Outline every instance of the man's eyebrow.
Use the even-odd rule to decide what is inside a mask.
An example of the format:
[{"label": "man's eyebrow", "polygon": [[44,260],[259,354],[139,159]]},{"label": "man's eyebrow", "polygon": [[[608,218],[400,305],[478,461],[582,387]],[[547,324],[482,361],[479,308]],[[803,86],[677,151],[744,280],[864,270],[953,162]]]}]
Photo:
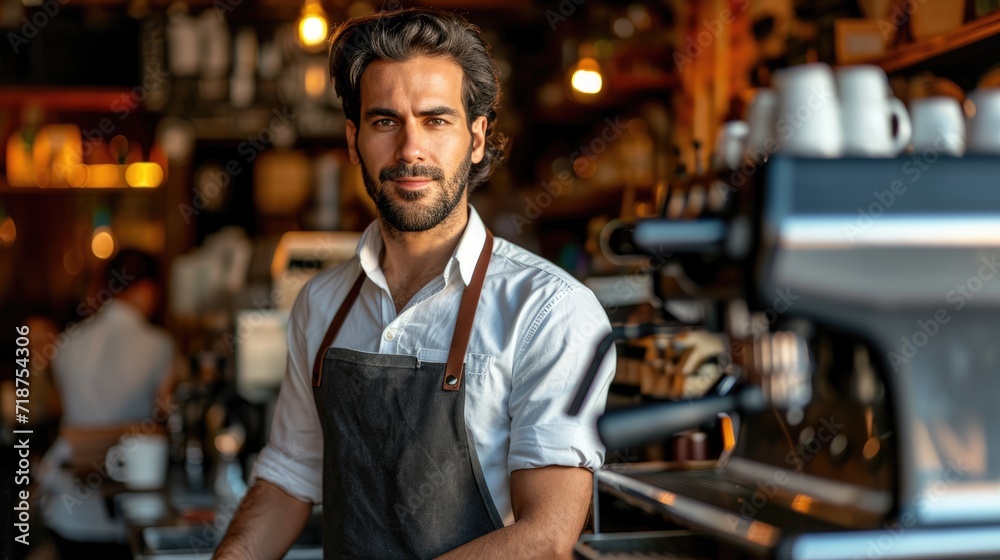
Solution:
[{"label": "man's eyebrow", "polygon": [[[457,110],[448,106],[441,105],[420,111],[417,115],[422,117],[448,115],[457,118],[461,116]],[[364,112],[364,118],[367,119],[375,117],[384,117],[399,118],[400,114],[395,110],[383,107],[374,107]]]},{"label": "man's eyebrow", "polygon": [[460,115],[456,109],[446,106],[439,106],[431,108],[419,112],[419,116],[436,116],[447,115],[458,118]]},{"label": "man's eyebrow", "polygon": [[400,114],[396,111],[388,108],[378,107],[374,107],[364,112],[364,117],[366,120],[370,118],[378,116],[387,117],[398,118]]}]

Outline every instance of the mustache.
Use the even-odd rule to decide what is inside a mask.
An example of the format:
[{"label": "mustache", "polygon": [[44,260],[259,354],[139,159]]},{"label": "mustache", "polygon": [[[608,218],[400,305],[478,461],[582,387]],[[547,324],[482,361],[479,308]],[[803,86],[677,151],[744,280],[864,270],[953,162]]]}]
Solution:
[{"label": "mustache", "polygon": [[383,168],[379,174],[379,181],[387,181],[407,177],[426,177],[435,180],[440,180],[444,179],[444,172],[439,168],[435,166],[425,165],[401,165]]}]

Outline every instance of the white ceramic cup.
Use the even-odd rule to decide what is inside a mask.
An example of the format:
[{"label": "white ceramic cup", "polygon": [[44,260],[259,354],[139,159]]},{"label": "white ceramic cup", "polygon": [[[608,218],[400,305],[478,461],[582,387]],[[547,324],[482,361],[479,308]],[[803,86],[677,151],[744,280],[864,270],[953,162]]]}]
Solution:
[{"label": "white ceramic cup", "polygon": [[836,92],[833,72],[828,65],[821,63],[811,63],[787,68],[775,72],[775,82],[779,95],[775,129],[781,154],[810,157],[836,158],[842,155],[843,143],[839,103]]},{"label": "white ceramic cup", "polygon": [[746,142],[747,157],[756,163],[761,163],[778,150],[779,146],[775,129],[775,123],[778,101],[778,94],[776,90],[768,88],[760,88],[755,91],[754,96],[746,109],[746,120],[748,127]]},{"label": "white ceramic cup", "polygon": [[[901,153],[911,141],[911,122],[905,106],[902,101],[892,95],[886,74],[880,67],[872,65],[856,65],[838,68],[836,73],[841,112],[841,121],[843,133],[843,150],[845,155],[868,157],[893,157]],[[893,117],[898,124],[893,136]]]},{"label": "white ceramic cup", "polygon": [[168,441],[166,436],[161,434],[142,434],[123,437],[118,445],[111,446],[106,455],[106,467],[109,477],[133,489],[153,489],[162,487],[165,481],[168,465]]},{"label": "white ceramic cup", "polygon": [[748,125],[744,120],[726,121],[719,129],[717,136],[715,148],[713,155],[713,168],[718,169],[737,169],[742,162],[748,133]]},{"label": "white ceramic cup", "polygon": [[989,88],[987,89],[978,89],[969,94],[968,99],[972,101],[975,111],[968,122],[967,151],[971,153],[1000,155],[1000,88]]},{"label": "white ceramic cup", "polygon": [[911,109],[913,125],[912,145],[915,151],[920,152],[931,150],[954,156],[961,156],[965,150],[965,119],[959,102],[952,97],[940,96],[933,96],[917,99],[911,102]]}]

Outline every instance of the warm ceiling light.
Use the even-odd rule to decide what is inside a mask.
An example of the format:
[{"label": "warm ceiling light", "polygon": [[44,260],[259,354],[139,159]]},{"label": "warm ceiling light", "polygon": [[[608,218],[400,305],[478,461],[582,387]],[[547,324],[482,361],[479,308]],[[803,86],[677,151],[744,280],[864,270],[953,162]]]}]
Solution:
[{"label": "warm ceiling light", "polygon": [[580,93],[589,94],[596,94],[601,91],[603,84],[603,79],[600,71],[600,67],[596,60],[589,58],[583,58],[572,68],[571,83],[573,89]]},{"label": "warm ceiling light", "polygon": [[112,256],[114,252],[116,243],[109,227],[105,226],[101,226],[95,230],[91,241],[91,249],[94,255],[100,259],[106,259]]},{"label": "warm ceiling light", "polygon": [[301,20],[299,28],[300,37],[304,45],[308,47],[314,47],[323,42],[326,36],[328,26],[325,19],[317,15],[308,15]]},{"label": "warm ceiling light", "polygon": [[326,42],[329,27],[327,21],[325,13],[318,0],[306,0],[302,10],[298,26],[299,39],[302,46],[308,50],[317,50]]}]

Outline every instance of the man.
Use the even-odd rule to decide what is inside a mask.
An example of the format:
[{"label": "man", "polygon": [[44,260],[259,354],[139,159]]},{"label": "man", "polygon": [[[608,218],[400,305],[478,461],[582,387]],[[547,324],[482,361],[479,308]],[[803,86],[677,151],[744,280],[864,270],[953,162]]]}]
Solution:
[{"label": "man", "polygon": [[[94,315],[67,329],[63,336],[65,342],[53,359],[53,373],[62,406],[61,428],[95,429],[93,444],[106,439],[106,435],[95,435],[102,429],[139,429],[143,422],[157,418],[156,407],[170,395],[177,363],[173,341],[165,331],[150,324],[159,303],[160,293],[158,267],[153,256],[135,249],[123,249],[107,264],[101,291],[113,295]],[[112,515],[102,492],[86,487],[79,477],[62,467],[74,455],[73,444],[66,437],[60,437],[46,454],[40,476],[45,493],[42,514],[49,528],[58,535],[57,542],[64,558],[84,557],[88,554],[103,558],[130,558],[124,523]],[[91,447],[82,441],[75,441],[76,445]]]},{"label": "man", "polygon": [[154,411],[154,403],[167,397],[172,387],[175,359],[174,344],[168,333],[148,322],[154,317],[162,295],[157,262],[152,255],[136,249],[123,249],[107,264],[101,291],[114,296],[98,309],[93,319],[86,319],[75,334],[72,328],[65,333],[67,341],[53,359],[54,376],[62,399],[63,415],[62,424],[75,427],[100,426],[146,420]]},{"label": "man", "polygon": [[605,360],[591,407],[575,418],[564,414],[599,340],[611,330],[607,316],[591,292],[553,264],[490,234],[466,197],[505,156],[504,141],[493,133],[499,94],[498,71],[477,29],[460,17],[427,9],[408,9],[348,21],[333,33],[329,65],[348,120],[346,130],[351,161],[361,167],[367,190],[378,207],[378,219],[367,228],[358,245],[357,258],[316,276],[302,291],[291,312],[288,368],[275,412],[270,441],[255,466],[253,483],[216,554],[216,558],[280,558],[298,536],[314,503],[323,503],[325,558],[567,558],[585,523],[592,490],[592,471],[601,465],[605,454],[594,429],[613,373],[614,355]]}]

